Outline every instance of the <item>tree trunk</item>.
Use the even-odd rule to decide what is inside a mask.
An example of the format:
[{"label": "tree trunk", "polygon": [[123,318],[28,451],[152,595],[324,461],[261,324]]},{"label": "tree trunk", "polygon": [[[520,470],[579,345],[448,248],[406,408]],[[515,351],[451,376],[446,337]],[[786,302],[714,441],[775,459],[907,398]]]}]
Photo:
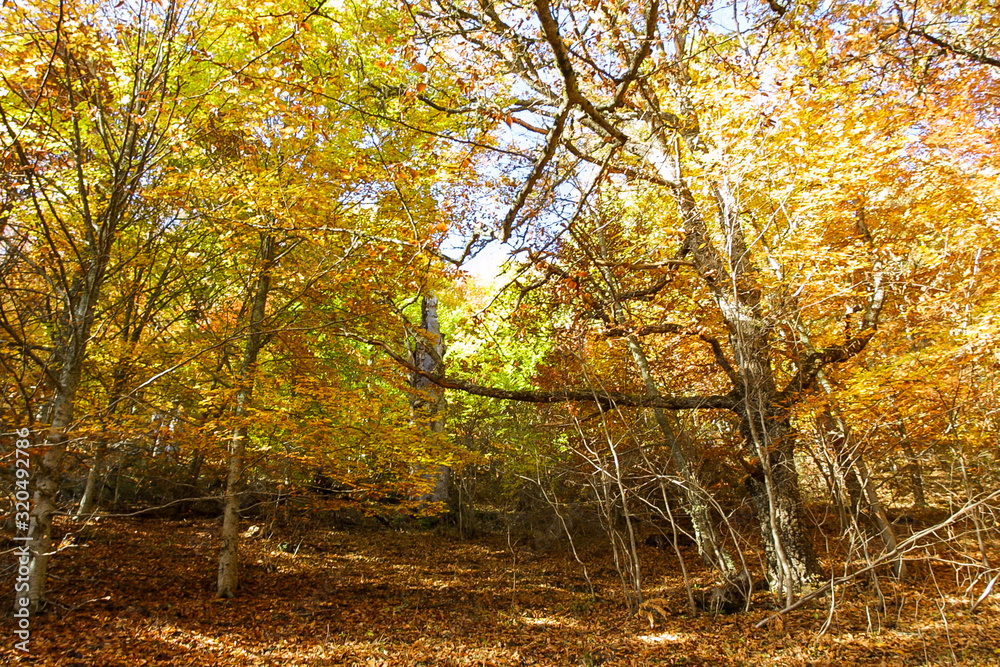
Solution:
[{"label": "tree trunk", "polygon": [[[845,505],[849,515],[857,517],[862,509],[866,505],[863,485],[856,471],[855,461],[859,454],[850,445],[842,424],[833,415],[828,406],[816,416],[816,425],[824,444],[832,454],[834,474],[841,488],[842,497],[838,501]],[[849,518],[843,527],[848,528],[851,524]]]},{"label": "tree trunk", "polygon": [[[863,505],[867,505],[873,523],[878,530],[887,551],[891,552],[897,549],[897,541],[893,529],[878,495],[860,451],[854,444],[850,430],[841,417],[828,407],[820,416],[818,420],[834,448],[837,459],[844,467],[844,474],[851,497],[852,509],[855,516],[860,516],[860,510]],[[906,565],[901,555],[894,563],[894,573],[898,578],[906,575]],[[832,394],[832,388],[824,374],[819,373],[819,384],[828,395]]]},{"label": "tree trunk", "polygon": [[32,610],[38,610],[45,598],[48,560],[52,552],[52,521],[60,480],[60,466],[65,455],[68,439],[67,434],[72,425],[75,399],[80,383],[97,302],[106,271],[108,255],[98,250],[84,277],[73,282],[70,293],[65,295],[66,303],[64,329],[60,332],[58,358],[61,364],[59,379],[49,410],[50,424],[46,442],[47,449],[38,462],[35,474],[35,491],[29,529],[30,544],[32,555],[29,565],[29,605]]},{"label": "tree trunk", "polygon": [[[710,501],[699,478],[698,472],[689,462],[675,428],[664,410],[656,407],[654,411],[654,418],[668,447],[675,465],[684,482],[683,488],[689,516],[691,520],[699,553],[705,564],[718,569],[726,578],[735,572],[734,561],[725,548],[723,540],[712,520]],[[610,294],[610,303],[613,321],[617,325],[623,323],[624,313],[615,276],[606,265],[614,261],[609,252],[605,235],[602,227],[596,233],[604,264],[601,271]],[[630,333],[626,338],[627,345],[638,370],[647,394],[653,398],[660,397],[660,392],[650,368],[644,348],[636,335]]]},{"label": "tree trunk", "polygon": [[107,455],[108,449],[106,437],[102,437],[95,452],[91,466],[88,472],[85,488],[76,513],[73,518],[78,521],[85,518],[93,512],[99,490],[97,485],[101,479],[104,466],[104,461]]},{"label": "tree trunk", "polygon": [[235,596],[239,586],[239,547],[240,529],[239,516],[243,478],[243,467],[248,431],[246,420],[252,397],[259,353],[264,344],[263,327],[267,297],[271,287],[271,274],[275,253],[275,241],[268,233],[262,236],[260,254],[261,266],[252,303],[245,350],[240,372],[233,416],[236,423],[230,442],[227,479],[217,587],[217,596],[221,598],[231,598]]},{"label": "tree trunk", "polygon": [[[867,468],[860,454],[855,461],[859,479],[866,495],[873,518],[882,538],[886,551],[893,552],[897,549],[897,541],[894,532],[878,496],[875,488],[871,481]],[[906,576],[906,566],[901,554],[895,561],[893,568],[894,575],[901,578]]]},{"label": "tree trunk", "polygon": [[900,431],[904,439],[902,448],[907,462],[907,469],[910,479],[910,484],[914,502],[914,507],[920,509],[927,507],[927,503],[922,479],[923,477],[921,464],[909,440],[905,434],[905,428],[901,422]]},{"label": "tree trunk", "polygon": [[[705,563],[711,567],[717,568],[725,577],[732,575],[736,569],[732,557],[725,548],[724,541],[718,532],[712,519],[710,504],[697,472],[689,462],[683,450],[677,434],[664,410],[654,407],[654,417],[670,449],[674,463],[684,482],[684,492],[689,516],[691,520],[699,553]],[[650,396],[659,396],[659,392],[649,367],[645,353],[636,337],[630,334],[627,340],[630,351],[639,370],[646,389]]]},{"label": "tree trunk", "polygon": [[[437,312],[438,298],[433,294],[428,294],[423,297],[421,305],[421,329],[412,352],[412,362],[415,368],[437,376],[443,375],[445,347]],[[429,433],[439,434],[444,432],[444,389],[421,374],[415,373],[411,375],[412,392],[410,396],[411,414],[415,423],[424,425]],[[445,508],[450,501],[451,468],[446,465],[433,466],[419,466],[415,470],[424,490],[418,495],[417,500],[422,503],[443,503]]]},{"label": "tree trunk", "polygon": [[194,451],[188,472],[189,485],[194,493],[198,493],[198,485],[204,460],[204,455],[200,447]]},{"label": "tree trunk", "polygon": [[757,465],[748,479],[748,485],[758,517],[768,570],[767,574],[771,590],[790,597],[820,574],[819,563],[806,533],[794,457],[794,441],[787,421],[771,417],[770,428],[764,429],[761,420],[756,420],[756,427],[745,421],[743,428],[748,439],[758,453]]},{"label": "tree trunk", "polygon": [[[759,466],[749,483],[760,521],[772,590],[781,590],[790,598],[807,580],[819,575],[818,561],[804,532],[794,455],[794,441],[788,423],[791,404],[778,393],[771,364],[772,351],[761,302],[762,298],[739,215],[739,209],[725,178],[711,184],[726,245],[717,245],[683,175],[679,142],[675,143],[671,161],[669,143],[657,135],[655,149],[647,159],[671,186],[673,197],[680,214],[686,236],[684,249],[692,255],[694,267],[707,286],[728,330],[735,363],[731,365],[716,352],[717,359],[743,397],[736,409],[747,449],[757,457]],[[684,137],[692,153],[703,153],[708,148],[696,131]],[[682,113],[693,128],[698,126],[694,108],[682,98]],[[686,71],[680,68],[676,74],[678,89],[683,90],[687,85]]]},{"label": "tree trunk", "polygon": [[72,422],[74,398],[79,382],[79,370],[65,369],[71,371],[62,373],[61,379],[62,387],[58,390],[51,407],[51,423],[46,440],[47,450],[36,463],[34,496],[30,519],[29,538],[31,557],[29,565],[29,605],[32,612],[37,611],[45,600],[48,561],[52,551],[52,521],[56,506],[55,501],[59,486],[61,462],[66,452],[67,432]]}]

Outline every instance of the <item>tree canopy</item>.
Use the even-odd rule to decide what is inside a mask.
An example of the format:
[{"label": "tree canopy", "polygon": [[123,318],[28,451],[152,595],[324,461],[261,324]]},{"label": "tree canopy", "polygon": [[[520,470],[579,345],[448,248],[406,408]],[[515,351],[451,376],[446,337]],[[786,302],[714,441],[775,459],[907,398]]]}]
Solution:
[{"label": "tree canopy", "polygon": [[[81,518],[117,501],[190,504],[208,496],[226,502],[218,595],[231,598],[238,589],[240,513],[255,501],[277,503],[297,494],[323,495],[387,521],[398,514],[462,516],[475,501],[510,508],[534,500],[600,503],[638,605],[642,599],[640,514],[683,514],[702,559],[730,583],[747,574],[745,539],[759,550],[770,589],[790,606],[829,579],[812,541],[808,505],[831,506],[847,535],[862,515],[881,544],[868,559],[905,574],[904,551],[886,508],[903,502],[970,507],[997,495],[998,260],[1000,16],[991,2],[724,2],[708,0],[415,0],[411,2],[283,0],[253,4],[208,0],[118,3],[54,0],[11,4],[0,19],[0,383],[4,422],[33,430],[31,604],[43,604],[53,516],[71,498]],[[729,519],[744,505],[752,507],[753,537],[740,538]],[[493,254],[497,276],[473,276],[468,262]],[[975,518],[980,544],[991,533]]]}]

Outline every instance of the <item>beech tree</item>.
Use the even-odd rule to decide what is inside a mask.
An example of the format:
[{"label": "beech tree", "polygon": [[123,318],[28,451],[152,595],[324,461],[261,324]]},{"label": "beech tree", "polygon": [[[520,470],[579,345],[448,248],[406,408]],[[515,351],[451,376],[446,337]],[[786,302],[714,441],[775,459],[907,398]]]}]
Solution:
[{"label": "beech tree", "polygon": [[[438,315],[438,297],[432,293],[421,297],[421,321],[411,353],[413,365],[424,373],[414,373],[411,378],[412,392],[410,399],[411,410],[415,421],[431,433],[442,433],[444,429],[444,391],[427,377],[444,375],[444,362],[445,346]],[[449,499],[450,473],[448,466],[440,465],[433,469],[418,471],[419,475],[424,478],[430,488],[419,496],[419,501],[447,504]]]},{"label": "beech tree", "polygon": [[53,304],[49,309],[34,308],[29,320],[4,329],[40,368],[47,394],[42,409],[22,417],[40,424],[46,441],[36,458],[31,523],[30,600],[36,608],[44,598],[48,558],[53,550],[51,529],[60,468],[74,424],[74,409],[114,248],[119,235],[130,226],[155,223],[160,211],[146,204],[143,192],[161,169],[172,144],[181,139],[198,103],[199,91],[188,90],[184,80],[196,69],[196,27],[188,21],[197,7],[189,3],[169,2],[163,6],[145,3],[118,10],[102,3],[58,2],[8,7],[3,14],[3,95],[0,106],[5,164],[8,168],[6,224],[15,231],[3,235],[5,257],[23,295]]},{"label": "beech tree", "polygon": [[[449,469],[465,459],[450,422],[473,431],[487,398],[547,406],[554,459],[582,441],[602,475],[630,437],[653,478],[677,482],[703,559],[727,578],[739,576],[738,545],[727,541],[713,485],[725,465],[728,496],[752,499],[772,589],[790,598],[817,577],[820,565],[806,534],[797,464],[809,453],[847,525],[866,507],[898,575],[905,569],[878,481],[901,459],[915,503],[925,502],[921,468],[933,452],[963,484],[956,497],[976,498],[978,480],[969,470],[995,440],[998,256],[986,241],[997,233],[996,15],[973,3],[959,12],[943,1],[899,9],[840,0],[819,5],[696,1],[420,0],[406,4],[279,1],[258,12],[229,3],[107,4],[69,1],[16,6],[3,14],[0,182],[0,359],[6,408],[45,434],[34,469],[32,604],[41,603],[60,466],[75,439],[92,462],[79,513],[89,511],[105,455],[129,437],[165,440],[149,420],[165,413],[189,429],[192,487],[204,462],[227,473],[218,595],[237,594],[241,499],[248,482],[323,477],[346,494],[412,509],[446,500]],[[460,285],[462,265],[492,240],[513,249],[504,284],[451,332],[449,308],[475,300]],[[550,433],[526,433],[524,405],[497,432],[515,442],[487,447],[521,465]],[[608,497],[625,507],[636,496],[617,467]],[[447,388],[474,396],[449,423]],[[454,351],[443,364],[445,336]]]},{"label": "beech tree", "polygon": [[[503,161],[505,190],[499,191],[494,238],[513,242],[535,270],[536,283],[520,282],[521,290],[556,283],[576,293],[575,311],[630,347],[643,393],[581,389],[506,391],[455,378],[435,377],[441,386],[503,399],[537,402],[589,401],[607,408],[639,407],[656,410],[720,409],[736,415],[772,586],[790,597],[820,571],[804,529],[797,475],[795,413],[827,369],[850,362],[865,351],[887,314],[898,317],[899,301],[923,266],[912,254],[915,241],[947,243],[940,231],[919,237],[907,218],[916,214],[929,229],[941,230],[930,207],[897,205],[903,189],[951,168],[944,159],[921,174],[910,161],[927,146],[914,132],[920,91],[937,73],[918,81],[907,72],[887,65],[882,54],[851,55],[875,44],[883,27],[895,37],[921,35],[920,23],[880,14],[840,40],[831,25],[857,15],[849,2],[815,13],[774,3],[724,8],[710,3],[532,2],[424,2],[411,5],[431,67],[454,73],[461,90],[428,90],[420,99],[443,114],[477,116],[492,132],[493,143],[520,153]],[[697,342],[716,362],[709,392],[687,395],[666,369],[647,373],[638,339],[678,335]],[[598,237],[607,216],[603,200],[617,202],[624,234],[618,247],[605,252]],[[982,65],[983,52],[962,46],[950,50]],[[969,188],[954,182],[954,198],[976,197]],[[877,69],[885,77],[876,91],[867,76]],[[891,550],[891,529],[882,529]]]}]

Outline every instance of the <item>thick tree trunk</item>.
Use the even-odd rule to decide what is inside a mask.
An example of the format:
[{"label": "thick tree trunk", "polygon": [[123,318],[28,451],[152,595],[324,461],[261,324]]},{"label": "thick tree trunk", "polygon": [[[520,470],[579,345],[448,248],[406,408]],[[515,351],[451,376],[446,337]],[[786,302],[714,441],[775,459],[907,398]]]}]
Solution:
[{"label": "thick tree trunk", "polygon": [[[716,357],[742,397],[735,409],[741,420],[741,428],[747,448],[759,461],[757,474],[751,475],[749,485],[758,513],[772,588],[793,596],[805,582],[819,574],[818,562],[804,531],[794,454],[794,441],[788,427],[789,405],[780,400],[771,365],[772,350],[761,304],[761,292],[754,274],[755,270],[739,216],[739,209],[726,180],[712,183],[725,245],[718,247],[682,173],[679,143],[674,145],[672,160],[669,142],[656,137],[647,160],[671,186],[674,200],[679,210],[686,236],[684,249],[692,255],[694,267],[709,289],[727,327],[735,361],[732,366]],[[695,130],[684,138],[690,151],[700,154],[708,148]],[[698,126],[695,110],[682,99],[683,116],[693,129]],[[677,74],[678,89],[683,90],[687,84],[686,72],[681,67]],[[653,136],[657,137],[656,128],[650,127]]]},{"label": "thick tree trunk", "polygon": [[239,552],[240,526],[239,517],[243,477],[243,468],[248,430],[245,422],[252,397],[259,353],[264,344],[263,327],[267,297],[271,286],[271,271],[275,254],[275,241],[266,233],[261,240],[261,266],[252,303],[245,350],[240,370],[234,415],[236,423],[230,442],[227,479],[217,587],[217,596],[221,598],[231,598],[235,596],[239,586]]},{"label": "thick tree trunk", "polygon": [[767,574],[771,590],[791,597],[820,574],[819,562],[806,533],[794,456],[794,440],[787,421],[778,416],[756,416],[752,423],[744,420],[743,429],[749,445],[755,449],[758,459],[753,473],[749,476],[748,485],[758,517],[768,570]]},{"label": "thick tree trunk", "polygon": [[[444,375],[445,346],[437,312],[438,300],[435,294],[429,294],[423,297],[421,304],[421,332],[418,336],[412,352],[412,364],[422,371],[438,376]],[[421,424],[431,433],[439,434],[444,432],[444,412],[445,402],[444,389],[423,375],[413,373],[410,382],[413,390],[410,397],[411,413],[414,422]],[[416,499],[422,503],[443,503],[445,507],[450,501],[451,468],[445,465],[416,467],[415,472],[420,479],[423,490]]]}]

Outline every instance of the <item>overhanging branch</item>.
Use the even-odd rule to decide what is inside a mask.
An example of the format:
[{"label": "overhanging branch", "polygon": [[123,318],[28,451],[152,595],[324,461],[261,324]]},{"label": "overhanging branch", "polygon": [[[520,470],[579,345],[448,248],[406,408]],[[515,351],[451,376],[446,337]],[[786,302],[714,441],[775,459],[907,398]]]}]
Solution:
[{"label": "overhanging branch", "polygon": [[546,138],[546,146],[543,152],[536,161],[532,170],[522,187],[515,202],[508,213],[503,223],[503,243],[509,239],[513,225],[527,199],[548,163],[554,155],[561,139],[572,105],[568,98],[556,116],[555,121]]},{"label": "overhanging branch", "polygon": [[653,334],[664,333],[671,333],[681,335],[696,335],[711,347],[715,360],[736,388],[742,385],[739,375],[726,357],[721,345],[718,340],[713,337],[701,332],[694,328],[674,323],[665,323],[663,324],[642,326],[632,332],[621,328],[608,329],[604,335],[608,337],[614,337],[632,335],[640,337]]},{"label": "overhanging branch", "polygon": [[651,0],[645,14],[645,33],[640,47],[633,56],[627,73],[619,79],[614,98],[612,102],[606,106],[601,108],[601,111],[609,111],[620,107],[624,102],[629,86],[638,76],[642,63],[650,53],[657,25],[659,4],[657,0]]},{"label": "overhanging branch", "polygon": [[587,389],[570,388],[552,391],[532,390],[513,390],[489,387],[458,379],[431,374],[416,367],[408,360],[393,351],[383,342],[366,338],[347,332],[340,332],[339,335],[380,349],[402,367],[414,374],[421,375],[442,388],[459,390],[465,393],[503,400],[542,404],[569,402],[592,403],[610,407],[660,408],[670,410],[701,409],[718,409],[737,410],[740,404],[735,392],[725,395],[685,396],[658,396],[638,395]]},{"label": "overhanging branch", "polygon": [[1000,68],[1000,59],[986,54],[969,49],[926,32],[923,28],[907,25],[900,10],[897,6],[897,22],[901,30],[910,35],[914,35],[923,39],[950,53],[962,56],[974,62]]}]

